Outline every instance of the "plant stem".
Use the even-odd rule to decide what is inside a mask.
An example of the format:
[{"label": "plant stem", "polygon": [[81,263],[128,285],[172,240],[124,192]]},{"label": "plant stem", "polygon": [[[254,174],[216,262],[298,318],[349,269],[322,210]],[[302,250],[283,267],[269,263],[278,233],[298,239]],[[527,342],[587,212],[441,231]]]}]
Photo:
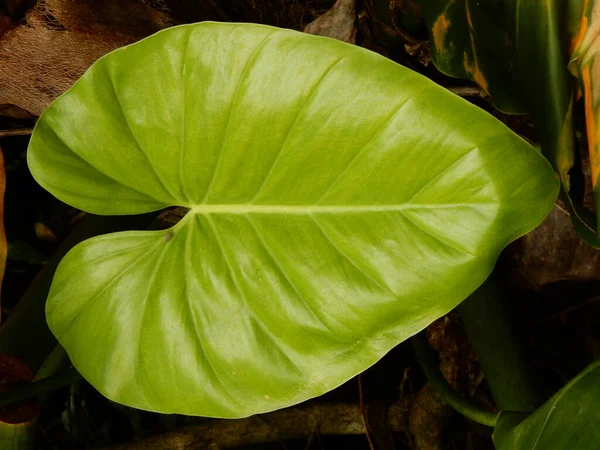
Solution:
[{"label": "plant stem", "polygon": [[5,137],[22,136],[26,136],[31,135],[33,131],[32,127],[28,128],[12,129],[3,130],[0,130],[0,138]]},{"label": "plant stem", "polygon": [[456,95],[463,97],[477,97],[484,98],[488,96],[488,94],[480,88],[476,86],[461,86],[457,87],[447,87],[448,90],[452,92]]},{"label": "plant stem", "polygon": [[497,407],[501,410],[526,412],[533,410],[544,401],[524,347],[524,340],[520,338],[517,325],[514,320],[516,317],[508,312],[494,275],[490,275],[489,279],[458,307],[471,344],[476,354]]},{"label": "plant stem", "polygon": [[3,407],[39,396],[74,383],[83,378],[73,367],[64,372],[57,375],[46,378],[0,394],[0,408]]},{"label": "plant stem", "polygon": [[485,410],[475,405],[456,392],[444,377],[439,368],[439,359],[437,353],[432,349],[423,333],[419,333],[411,338],[411,343],[415,351],[418,360],[427,378],[431,383],[436,391],[445,402],[466,417],[480,424],[492,427],[495,427],[498,414],[490,411]]}]

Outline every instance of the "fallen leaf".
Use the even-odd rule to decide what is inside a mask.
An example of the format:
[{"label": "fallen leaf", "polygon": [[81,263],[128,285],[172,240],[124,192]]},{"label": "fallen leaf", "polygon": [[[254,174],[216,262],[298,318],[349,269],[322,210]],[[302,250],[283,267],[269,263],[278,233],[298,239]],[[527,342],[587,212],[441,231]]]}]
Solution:
[{"label": "fallen leaf", "polygon": [[508,251],[513,261],[515,270],[526,280],[528,284],[538,288],[559,280],[576,280],[580,281],[600,279],[600,252],[595,249],[580,239],[566,209],[557,204],[540,226],[509,247]]},{"label": "fallen leaf", "polygon": [[325,13],[306,26],[304,30],[305,33],[330,37],[342,41],[354,44],[356,41],[356,0],[337,0],[333,7]]},{"label": "fallen leaf", "polygon": [[172,24],[170,17],[165,13],[151,8],[135,0],[107,0],[100,2],[93,0],[44,0],[28,12],[22,24],[6,32],[0,39],[0,104],[10,104],[38,116],[56,98],[71,86],[96,59],[117,48],[138,40]]}]

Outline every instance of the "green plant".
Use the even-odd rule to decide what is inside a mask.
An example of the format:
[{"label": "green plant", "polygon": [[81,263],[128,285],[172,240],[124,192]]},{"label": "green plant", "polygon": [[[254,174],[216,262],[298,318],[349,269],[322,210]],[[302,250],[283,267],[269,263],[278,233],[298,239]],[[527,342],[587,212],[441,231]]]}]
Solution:
[{"label": "green plant", "polygon": [[[187,216],[169,231],[118,233],[88,240],[71,251],[59,266],[46,308],[49,324],[81,373],[107,396],[128,405],[161,411],[232,417],[283,407],[325,392],[372,364],[389,349],[453,308],[487,277],[501,248],[539,223],[553,203],[555,182],[552,172],[536,152],[497,121],[424,78],[370,52],[327,39],[261,26],[204,24],[171,29],[99,60],[70,91],[44,112],[33,135],[28,156],[30,168],[37,181],[63,201],[90,212],[102,214],[136,214],[176,205],[191,208]],[[300,53],[312,62],[309,70],[299,70],[295,61]]]},{"label": "green plant", "polygon": [[573,380],[533,413],[529,415],[507,411],[500,414],[498,420],[498,424],[494,432],[494,444],[498,450],[530,450],[534,449],[555,450],[568,448],[585,449],[594,449],[598,447],[599,433],[597,425],[600,418],[600,413],[597,408],[600,385],[598,374],[600,365],[598,361],[589,366]]},{"label": "green plant", "polygon": [[117,402],[143,409],[218,417],[239,417],[284,407],[326,392],[373,364],[391,349],[458,305],[488,277],[502,248],[539,224],[553,205],[559,184],[547,160],[497,120],[421,76],[369,51],[332,40],[264,26],[205,23],[170,29],[100,59],[68,92],[51,105],[39,119],[29,147],[28,162],[35,179],[62,201],[94,214],[138,214],[179,205],[190,209],[186,216],[170,230],[121,232],[89,239],[73,248],[58,266],[47,303],[47,321],[79,372],[102,393]]},{"label": "green plant", "polygon": [[[596,59],[598,48],[598,3],[593,0],[565,0],[476,2],[465,0],[415,0],[427,25],[431,39],[433,61],[438,69],[448,75],[474,81],[489,95],[498,109],[510,113],[529,113],[539,136],[542,151],[552,164],[561,179],[563,200],[579,234],[588,244],[600,249],[598,237],[600,195],[598,169],[598,97]],[[567,448],[596,449],[600,440],[594,408],[598,400],[597,363],[591,365],[533,414],[502,413],[493,436],[498,449],[560,449]],[[490,363],[484,368],[492,391],[497,388],[496,403],[515,398],[514,393],[521,392],[520,380],[511,379],[502,368],[501,357],[489,343],[491,336],[478,326],[480,333],[470,333],[478,355]],[[578,148],[586,144],[585,139],[576,139],[575,124],[577,113],[574,104],[579,95],[583,97],[590,165],[591,185],[595,199],[595,214],[584,206],[581,168],[577,166]],[[469,327],[479,321],[488,326],[490,321],[462,310],[461,314]],[[503,384],[516,384],[516,389],[511,393],[505,392]],[[485,313],[484,308],[477,307],[477,314]]]},{"label": "green plant", "polygon": [[[562,197],[580,236],[590,245],[600,249],[599,228],[600,207],[599,170],[600,154],[596,137],[600,129],[597,110],[598,98],[595,61],[597,51],[597,26],[598,6],[594,0],[559,0],[525,1],[505,0],[489,2],[477,2],[466,0],[415,0],[430,31],[433,61],[439,70],[451,76],[472,80],[491,96],[496,107],[505,112],[513,114],[530,113],[538,134],[542,150],[561,179]],[[584,96],[592,187],[596,201],[595,214],[584,205],[582,192],[572,186],[573,173],[582,177],[580,168],[576,166],[575,101],[579,91]]]}]

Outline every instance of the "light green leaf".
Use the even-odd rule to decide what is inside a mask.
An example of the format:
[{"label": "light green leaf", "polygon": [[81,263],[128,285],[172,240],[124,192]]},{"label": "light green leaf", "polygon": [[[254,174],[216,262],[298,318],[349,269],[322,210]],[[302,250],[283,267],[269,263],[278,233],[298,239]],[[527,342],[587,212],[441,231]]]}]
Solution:
[{"label": "light green leaf", "polygon": [[59,266],[47,304],[48,323],[82,375],[110,399],[142,409],[222,417],[239,417],[281,408],[324,393],[375,363],[389,350],[456,306],[488,276],[502,247],[539,224],[553,204],[559,184],[547,162],[536,151],[492,117],[421,76],[367,50],[325,38],[257,25],[204,23],[169,29],[99,60],[74,87],[47,109],[37,124],[28,153],[29,166],[38,182],[59,198],[86,211],[107,214],[133,214],[179,204],[192,209],[171,231],[126,232],[93,238],[74,248]]},{"label": "light green leaf", "polygon": [[500,413],[498,425],[493,434],[496,450],[562,450],[566,449],[595,450],[600,447],[600,410],[598,406],[600,399],[600,361],[596,361],[587,368],[530,416],[523,420],[522,414],[507,412]]}]

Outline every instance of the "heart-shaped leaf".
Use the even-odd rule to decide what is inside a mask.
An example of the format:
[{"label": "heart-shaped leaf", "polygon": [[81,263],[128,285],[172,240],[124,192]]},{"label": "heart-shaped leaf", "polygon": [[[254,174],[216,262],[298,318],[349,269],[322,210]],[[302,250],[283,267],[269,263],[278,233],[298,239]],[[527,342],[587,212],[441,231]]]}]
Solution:
[{"label": "heart-shaped leaf", "polygon": [[265,26],[205,23],[173,28],[102,58],[65,94],[46,110],[37,124],[27,155],[31,171],[40,184],[64,201],[94,214],[134,214],[179,204],[191,210],[172,230],[117,233],[94,238],[75,247],[60,264],[47,303],[48,323],[82,375],[110,399],[142,409],[234,418],[280,408],[325,393],[373,364],[389,350],[456,306],[488,276],[502,247],[539,224],[554,203],[558,183],[548,163],[536,151],[492,117],[421,76],[371,52],[338,41]]},{"label": "heart-shaped leaf", "polygon": [[498,425],[494,432],[494,439],[495,447],[499,450],[561,450],[565,449],[592,450],[597,449],[600,443],[600,411],[597,406],[600,399],[600,360],[589,366],[541,407],[528,417],[524,419],[520,413],[502,412],[499,417]]}]

